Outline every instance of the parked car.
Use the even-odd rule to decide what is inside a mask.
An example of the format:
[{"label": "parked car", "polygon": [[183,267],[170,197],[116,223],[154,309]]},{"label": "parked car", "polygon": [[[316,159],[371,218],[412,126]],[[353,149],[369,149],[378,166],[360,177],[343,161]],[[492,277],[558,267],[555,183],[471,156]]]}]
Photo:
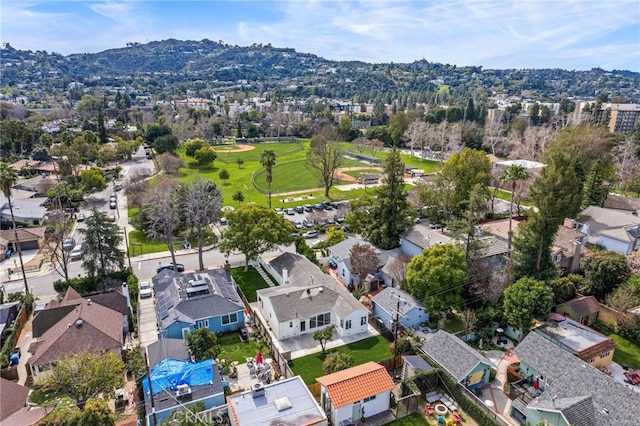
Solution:
[{"label": "parked car", "polygon": [[303,221],[296,221],[294,224],[295,228],[298,229],[303,229],[304,227],[303,223],[301,222]]},{"label": "parked car", "polygon": [[63,250],[67,251],[71,251],[75,246],[75,240],[72,238],[66,238],[63,242],[62,246]]},{"label": "parked car", "polygon": [[330,260],[328,264],[331,269],[337,269],[337,264],[334,260]]},{"label": "parked car", "polygon": [[109,205],[110,209],[116,209],[117,207],[116,201],[115,200],[111,200]]},{"label": "parked car", "polygon": [[301,206],[299,206],[295,208],[296,212],[299,213],[304,213],[304,208]]},{"label": "parked car", "polygon": [[220,224],[222,225],[226,225],[227,223],[227,219],[225,217],[221,217],[223,218],[220,218]]},{"label": "parked car", "polygon": [[292,208],[290,208],[286,210],[286,214],[289,215],[295,215],[295,210]]},{"label": "parked car", "polygon": [[308,231],[303,234],[303,237],[306,239],[316,238],[318,236],[318,232],[314,230],[310,231]]},{"label": "parked car", "polygon": [[146,298],[148,298],[152,297],[152,292],[151,285],[149,281],[141,281],[139,285],[139,296],[141,299]]},{"label": "parked car", "polygon": [[77,260],[82,259],[84,252],[81,245],[78,245],[73,248],[70,253],[70,260]]},{"label": "parked car", "polygon": [[116,222],[116,216],[114,214],[110,214],[110,216],[109,214],[107,218],[108,220],[108,221],[112,222]]},{"label": "parked car", "polygon": [[76,218],[77,222],[83,222],[85,219],[85,215],[81,213],[79,214],[78,214]]},{"label": "parked car", "polygon": [[157,268],[157,273],[159,273],[163,270],[167,269],[174,270],[178,272],[184,272],[185,268],[183,264],[176,263],[174,267],[174,264],[168,263],[170,264],[160,264]]}]

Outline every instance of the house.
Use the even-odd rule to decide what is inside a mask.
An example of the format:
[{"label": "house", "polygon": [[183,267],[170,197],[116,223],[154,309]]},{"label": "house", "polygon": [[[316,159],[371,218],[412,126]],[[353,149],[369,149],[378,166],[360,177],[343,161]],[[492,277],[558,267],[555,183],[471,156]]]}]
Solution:
[{"label": "house", "polygon": [[[30,345],[28,351],[31,355],[27,360],[28,369],[35,383],[41,379],[55,364],[56,360],[81,352],[87,352],[98,353],[104,351],[112,352],[121,357],[124,342],[123,325],[123,315],[119,312],[87,300],[71,307],[70,311],[44,332]],[[44,311],[38,313],[39,317]]]},{"label": "house", "polygon": [[403,360],[403,364],[401,376],[402,380],[415,376],[417,373],[429,371],[434,368],[421,356],[417,355],[406,355],[402,356]]},{"label": "house", "polygon": [[[16,223],[33,224],[42,224],[47,211],[44,205],[49,199],[45,197],[37,197],[35,192],[19,190],[12,190],[11,201],[13,211],[13,215]],[[11,211],[8,200],[4,194],[0,192],[0,219],[7,222],[11,221]]]},{"label": "house", "polygon": [[629,212],[624,212],[617,210],[591,206],[581,212],[577,222],[588,225],[588,241],[592,244],[597,244],[607,249],[626,255],[628,255],[632,250],[640,248],[640,238],[638,238],[638,232],[640,232],[640,217]]},{"label": "house", "polygon": [[215,333],[221,333],[235,330],[244,327],[244,314],[245,306],[241,300],[230,272],[224,268],[219,268],[202,272],[181,274],[168,269],[163,270],[152,279],[156,296],[156,310],[161,336],[165,338],[184,338],[187,333],[203,327]]},{"label": "house", "polygon": [[556,313],[550,314],[550,324],[545,325],[535,328],[533,331],[568,352],[597,368],[605,368],[611,365],[616,344],[613,340],[599,333],[580,323]]},{"label": "house", "polygon": [[492,365],[490,361],[473,348],[457,337],[443,330],[439,330],[422,346],[421,350],[433,361],[439,365],[456,379],[456,381],[471,390],[486,385],[490,379],[490,372]]},{"label": "house", "polygon": [[640,395],[621,383],[557,346],[537,333],[529,333],[512,352],[520,359],[520,372],[525,378],[521,387],[518,383],[512,384],[512,388],[518,390],[518,397],[512,396],[511,416],[521,424],[525,422],[534,425],[543,423],[558,426],[607,426],[636,424],[640,414]]},{"label": "house", "polygon": [[0,306],[0,345],[4,343],[4,338],[5,334],[8,330],[13,324],[18,315],[20,308],[20,302],[11,302],[9,303],[5,303]]},{"label": "house", "polygon": [[570,300],[556,306],[556,312],[575,321],[587,326],[593,325],[598,319],[600,304],[594,296],[582,296]]},{"label": "house", "polygon": [[173,359],[178,360],[191,361],[191,356],[187,347],[183,339],[175,339],[167,338],[155,341],[144,348],[146,352],[148,363],[151,366],[155,366],[163,360],[166,359]]},{"label": "house", "polygon": [[[6,241],[6,248],[11,250],[15,254],[18,250],[18,241],[20,245],[21,251],[32,250],[38,250],[44,243],[44,236],[46,228],[44,227],[40,227],[36,228],[23,228],[0,230],[0,238]],[[17,233],[17,240],[16,237],[16,231]]]},{"label": "house", "polygon": [[378,318],[389,330],[393,330],[393,325],[397,319],[405,327],[413,329],[419,328],[420,324],[429,321],[429,315],[424,306],[421,302],[417,300],[407,292],[398,288],[386,288],[381,291],[372,297],[373,307],[373,316]]},{"label": "house", "polygon": [[155,365],[150,365],[149,374],[142,379],[146,412],[146,425],[155,426],[162,423],[171,415],[172,411],[182,411],[190,404],[203,401],[205,410],[224,405],[225,401],[224,389],[228,384],[221,375],[219,367],[213,360],[209,359],[197,362],[165,358]]},{"label": "house", "polygon": [[[363,283],[367,292],[377,290],[380,281],[387,285],[391,285],[391,280],[390,276],[382,272],[386,265],[395,256],[400,254],[398,250],[380,250],[366,241],[355,237],[350,237],[337,244],[328,248],[330,256],[330,260],[336,262],[337,277],[350,289]],[[380,261],[376,273],[370,277],[360,277],[356,274],[352,272],[351,257],[351,249],[358,244],[367,246],[374,250],[378,256]]]},{"label": "house", "polygon": [[31,390],[28,388],[6,379],[0,377],[0,388],[3,392],[0,392],[0,424],[15,426],[29,426],[38,424],[43,417],[51,410],[51,407],[30,407],[27,403],[28,397]]},{"label": "house", "polygon": [[84,303],[96,304],[108,308],[121,314],[122,316],[122,333],[125,335],[129,333],[129,329],[128,318],[131,312],[126,297],[119,291],[114,291],[91,296],[90,298],[83,298],[73,287],[68,287],[61,301],[54,300],[48,303],[45,309],[41,310],[33,319],[32,325],[33,337],[38,338],[65,317],[78,306]]},{"label": "house", "polygon": [[326,415],[306,386],[300,376],[295,376],[287,379],[276,381],[266,385],[259,383],[255,384],[251,390],[228,396],[227,403],[230,421],[232,426],[270,426],[274,425],[319,426],[328,426],[328,420]]},{"label": "house", "polygon": [[[440,230],[432,229],[429,225],[420,223],[400,234],[400,251],[404,254],[413,257],[421,255],[424,250],[445,244],[460,245],[459,241],[446,234]],[[480,257],[489,261],[490,265],[497,267],[504,263],[508,250],[506,242],[491,235],[477,235],[483,244]]]},{"label": "house", "polygon": [[369,362],[317,378],[317,382],[321,385],[320,395],[321,403],[332,424],[337,425],[357,421],[389,410],[390,404],[390,395],[394,385],[387,370],[382,366],[374,362]]},{"label": "house", "polygon": [[604,207],[610,209],[625,211],[632,213],[633,212],[638,212],[640,209],[640,198],[631,197],[613,194],[610,192],[604,202]]},{"label": "house", "polygon": [[256,306],[267,327],[278,341],[300,336],[306,334],[312,334],[316,331],[330,325],[335,325],[337,334],[342,337],[367,332],[369,311],[345,290],[336,290],[314,283],[312,279],[307,278],[304,285],[287,285],[258,290]]}]

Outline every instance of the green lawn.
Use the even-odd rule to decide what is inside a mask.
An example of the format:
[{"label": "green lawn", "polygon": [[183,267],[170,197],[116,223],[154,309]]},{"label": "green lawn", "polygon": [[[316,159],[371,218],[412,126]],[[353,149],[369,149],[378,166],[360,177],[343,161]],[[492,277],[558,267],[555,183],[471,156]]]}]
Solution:
[{"label": "green lawn", "polygon": [[401,419],[400,419],[388,424],[391,426],[416,426],[429,425],[430,423],[426,420],[422,414],[418,413],[414,413]]},{"label": "green lawn", "polygon": [[617,347],[614,352],[613,361],[621,365],[626,365],[631,369],[640,369],[640,347],[633,342],[617,334],[610,334],[607,336],[614,340],[617,345]]},{"label": "green lawn", "polygon": [[[353,357],[355,366],[370,361],[376,362],[393,357],[393,352],[388,348],[389,342],[383,337],[380,335],[329,350],[326,352],[327,354],[341,350],[348,350]],[[322,365],[326,354],[317,353],[292,360],[291,367],[294,373],[301,376],[306,384],[311,384],[315,383],[317,377],[325,375]]]},{"label": "green lawn", "polygon": [[249,302],[253,302],[257,301],[257,295],[256,291],[264,288],[268,288],[267,284],[253,267],[249,268],[248,272],[244,272],[244,268],[235,268],[231,270],[231,274]]},{"label": "green lawn", "polygon": [[217,336],[217,342],[221,347],[221,351],[218,357],[219,361],[224,359],[228,363],[235,361],[239,363],[246,363],[246,357],[255,357],[260,349],[256,340],[251,339],[245,343],[241,341],[238,332],[231,332],[233,333],[222,334]]},{"label": "green lawn", "polygon": [[[507,201],[511,201],[511,193],[507,191],[500,189],[499,189],[496,195],[497,198]],[[520,204],[526,206],[533,206],[533,202],[531,201],[521,201]],[[514,215],[517,210],[517,207],[514,201]],[[491,192],[494,189],[490,189]]]},{"label": "green lawn", "polygon": [[[163,241],[153,241],[147,238],[144,232],[137,230],[135,230],[130,232],[128,236],[129,240],[129,248],[131,256],[137,256],[142,254],[146,254],[159,252],[168,251],[168,245]],[[214,236],[212,231],[208,230],[207,231],[204,237],[204,246],[212,244],[215,242]],[[174,240],[174,250],[183,249],[184,238],[178,235]],[[191,238],[189,241],[193,248],[197,248],[197,242],[195,238]]]}]

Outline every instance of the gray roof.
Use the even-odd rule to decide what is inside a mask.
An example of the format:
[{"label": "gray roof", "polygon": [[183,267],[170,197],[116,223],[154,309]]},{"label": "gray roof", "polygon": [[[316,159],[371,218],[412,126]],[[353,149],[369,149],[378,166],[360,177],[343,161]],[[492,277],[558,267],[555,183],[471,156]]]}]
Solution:
[{"label": "gray roof", "polygon": [[[288,379],[274,382],[265,386],[264,396],[253,397],[251,391],[248,391],[228,397],[228,405],[231,418],[236,419],[237,426],[248,426],[299,425],[308,425],[321,424],[327,417],[309,391],[307,387],[298,375]],[[290,404],[290,408],[280,409],[275,405],[278,400],[286,401]]]},{"label": "gray roof", "polygon": [[316,286],[303,288],[296,286],[286,285],[264,289],[261,289],[257,291],[259,297],[263,299],[270,299],[276,318],[279,323],[292,320],[298,318],[306,319],[321,313],[332,312],[343,318],[357,310],[367,311],[363,305],[358,302],[354,297],[347,293],[338,292],[322,286]]},{"label": "gray roof", "polygon": [[[571,416],[573,426],[590,425],[594,424],[587,420],[581,423],[576,421],[586,417],[594,410],[595,414],[595,424],[603,426],[610,425],[626,425],[635,424],[640,416],[640,395],[602,372],[560,348],[536,333],[529,333],[516,348],[513,353],[524,362],[532,367],[548,381],[548,388],[530,403],[529,407],[547,407],[553,403],[554,397],[557,405],[562,399],[562,406],[567,408],[566,416]],[[592,399],[592,407],[588,407],[584,400],[589,395]]]},{"label": "gray roof", "polygon": [[342,260],[350,259],[351,253],[351,249],[357,244],[369,246],[375,250],[379,255],[380,251],[374,246],[368,242],[359,238],[353,237],[349,237],[341,242],[329,247],[330,252],[331,251],[332,255]]},{"label": "gray roof", "polygon": [[149,368],[153,368],[160,362],[165,359],[191,360],[189,352],[184,340],[183,339],[161,338],[161,339],[150,344],[146,348],[148,360]]},{"label": "gray roof", "polygon": [[332,278],[324,272],[308,259],[305,257],[295,253],[285,252],[269,260],[267,256],[263,256],[263,259],[275,270],[281,274],[284,267],[288,272],[288,285],[305,288],[311,286],[316,286],[321,285],[326,288],[329,288],[335,291],[340,292],[345,289]]},{"label": "gray roof", "polygon": [[400,304],[400,314],[406,313],[415,308],[421,308],[426,310],[423,304],[405,291],[400,289],[387,287],[375,295],[372,300],[375,304],[393,316],[396,310],[399,296],[402,300]]},{"label": "gray roof", "polygon": [[438,245],[447,244],[457,244],[456,240],[438,231],[430,229],[428,225],[424,224],[417,224],[401,234],[401,238],[406,240],[424,249],[427,249]]},{"label": "gray roof", "polygon": [[590,206],[580,213],[579,221],[585,223],[589,223],[589,243],[597,243],[600,234],[606,234],[614,238],[624,241],[631,241],[629,236],[624,228],[640,225],[640,218],[629,213],[611,209]]},{"label": "gray roof", "polygon": [[[228,271],[222,268],[211,270],[195,273],[188,273],[182,274],[166,269],[160,272],[152,279],[156,295],[156,308],[161,325],[163,329],[177,320],[192,324],[197,320],[238,312],[246,309],[237,292],[232,278]],[[192,281],[201,281],[208,292],[205,294],[188,297],[187,291]]]},{"label": "gray roof", "polygon": [[570,425],[591,426],[597,426],[595,409],[591,395],[583,397],[563,398],[556,398],[555,400],[537,401],[533,401],[529,404],[529,408],[545,411],[561,411]]},{"label": "gray roof", "polygon": [[433,368],[425,359],[418,355],[404,355],[403,358],[404,362],[411,366],[415,371],[427,371]]},{"label": "gray roof", "polygon": [[491,362],[477,351],[455,336],[443,330],[438,330],[422,347],[422,351],[446,370],[460,382],[467,377],[470,372],[480,363],[484,364],[491,368]]}]

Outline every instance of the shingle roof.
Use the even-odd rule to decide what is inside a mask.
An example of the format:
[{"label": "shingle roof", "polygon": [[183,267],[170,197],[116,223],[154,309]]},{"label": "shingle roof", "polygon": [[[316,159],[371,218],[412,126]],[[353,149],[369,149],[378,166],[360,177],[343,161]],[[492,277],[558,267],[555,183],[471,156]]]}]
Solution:
[{"label": "shingle roof", "polygon": [[531,408],[546,411],[560,411],[564,416],[570,425],[593,426],[597,426],[594,406],[591,396],[583,396],[585,397],[561,398],[557,398],[554,400],[533,402],[528,406]]},{"label": "shingle roof", "polygon": [[52,362],[65,356],[84,351],[95,352],[122,347],[123,339],[122,314],[106,307],[96,304],[81,303],[42,335],[28,350],[33,354],[28,362],[34,366]]},{"label": "shingle roof", "polygon": [[373,296],[372,301],[381,308],[394,317],[397,306],[399,297],[403,300],[400,305],[400,313],[404,314],[415,308],[420,308],[425,309],[424,305],[418,301],[406,291],[396,288],[387,287],[380,292]]},{"label": "shingle roof", "polygon": [[418,355],[404,355],[403,358],[404,362],[412,367],[416,371],[424,371],[431,370],[433,367],[422,357]]},{"label": "shingle roof", "polygon": [[599,312],[600,306],[597,300],[594,296],[583,296],[564,302],[564,305],[568,306],[579,318],[582,317],[588,316],[594,313]]},{"label": "shingle roof", "polygon": [[3,421],[12,414],[24,407],[29,393],[29,388],[3,378],[0,378],[0,387],[2,391],[0,394],[0,422]]},{"label": "shingle roof", "polygon": [[127,298],[123,294],[118,291],[109,292],[91,296],[89,297],[93,302],[109,308],[121,313],[124,315],[129,315],[129,308],[127,304]]},{"label": "shingle roof", "polygon": [[[595,424],[601,426],[626,425],[635,424],[640,416],[640,395],[588,364],[558,347],[543,337],[535,333],[529,333],[516,348],[513,353],[524,362],[534,368],[548,382],[548,388],[528,405],[533,408],[553,406],[553,399],[558,404],[560,400],[566,400],[561,404],[569,409],[567,414],[573,419],[572,426],[590,426],[594,424],[587,420],[592,412],[595,412]],[[585,401],[585,397],[592,397],[592,408]]]},{"label": "shingle roof", "polygon": [[187,347],[183,339],[161,338],[161,339],[148,345],[146,348],[149,366],[151,368],[155,367],[159,362],[165,359],[190,360],[191,358]]},{"label": "shingle roof", "polygon": [[459,381],[465,379],[470,372],[480,363],[484,364],[491,367],[491,362],[474,349],[457,337],[440,329],[422,346],[422,349],[427,355],[441,366]]},{"label": "shingle roof", "polygon": [[[616,210],[590,206],[580,213],[579,221],[585,223],[589,223],[589,242],[597,244],[599,235],[605,233],[614,237],[625,241],[629,240],[628,233],[622,229],[625,227],[640,224],[640,218],[629,213]],[[617,229],[622,232],[611,232]]]},{"label": "shingle roof", "polygon": [[339,408],[352,403],[363,399],[392,389],[394,384],[385,368],[374,362],[369,362],[357,366],[324,376],[316,379],[318,382],[325,387],[334,407]]},{"label": "shingle roof", "polygon": [[414,244],[423,249],[427,249],[442,244],[456,244],[456,240],[437,231],[430,229],[426,224],[417,224],[400,235],[402,238]]}]

